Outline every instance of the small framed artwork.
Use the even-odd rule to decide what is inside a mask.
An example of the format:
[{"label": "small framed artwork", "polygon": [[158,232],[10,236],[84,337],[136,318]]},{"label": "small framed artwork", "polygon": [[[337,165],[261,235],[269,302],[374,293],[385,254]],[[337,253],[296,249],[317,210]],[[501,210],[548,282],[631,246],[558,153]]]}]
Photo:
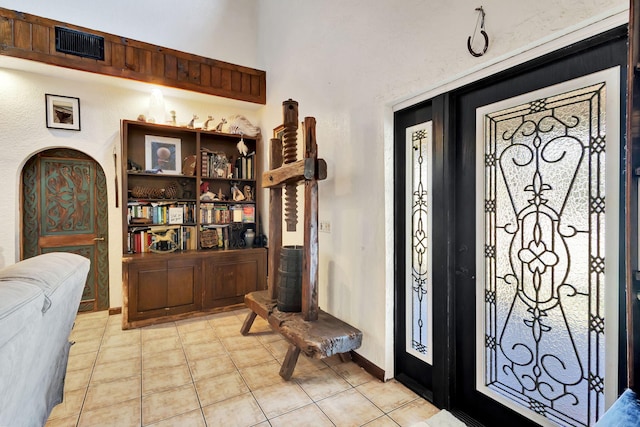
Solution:
[{"label": "small framed artwork", "polygon": [[79,98],[48,94],[45,94],[46,112],[46,125],[48,128],[61,129],[80,131],[80,103]]},{"label": "small framed artwork", "polygon": [[274,136],[273,137],[277,139],[283,140],[284,130],[284,124],[282,124],[275,128],[274,129],[273,134]]},{"label": "small framed artwork", "polygon": [[177,138],[173,138],[150,135],[145,135],[145,169],[166,174],[181,174],[182,159],[181,152],[181,140]]}]

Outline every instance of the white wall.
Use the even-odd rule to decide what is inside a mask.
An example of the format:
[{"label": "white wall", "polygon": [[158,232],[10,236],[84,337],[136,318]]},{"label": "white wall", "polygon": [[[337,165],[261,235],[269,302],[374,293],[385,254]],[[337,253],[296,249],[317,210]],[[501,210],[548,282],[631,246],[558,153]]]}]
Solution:
[{"label": "white wall", "polygon": [[[90,155],[100,163],[106,174],[109,199],[110,308],[122,306],[121,277],[121,210],[115,208],[114,170],[112,156],[114,145],[120,142],[119,128],[121,119],[136,119],[139,114],[148,115],[149,96],[154,86],[33,63],[0,56],[0,147],[9,149],[0,158],[6,203],[0,205],[0,267],[16,262],[19,258],[20,220],[19,210],[20,174],[23,164],[35,153],[51,147],[71,147]],[[6,8],[204,56],[251,67],[257,67],[256,7],[253,0],[190,0],[183,3],[153,0],[94,2],[67,0],[54,3],[35,0],[0,0],[0,7]],[[195,113],[204,121],[209,114],[216,119],[242,113],[254,124],[260,126],[259,113],[261,106],[178,90],[163,88],[167,111],[176,109],[178,122],[187,123]],[[44,93],[80,97],[82,132],[77,132],[47,129],[44,124]]]},{"label": "white wall", "polygon": [[[539,0],[535,2],[488,0],[482,3],[487,14],[486,27],[491,43],[486,56],[474,59],[467,51],[466,41],[476,25],[476,4],[461,0],[376,0],[353,0],[185,1],[185,6],[167,1],[111,1],[98,4],[79,0],[60,0],[54,4],[35,0],[0,0],[0,6],[30,13],[267,71],[267,106],[262,108],[248,107],[247,116],[260,126],[267,140],[272,129],[282,122],[282,101],[291,97],[300,103],[300,117],[316,117],[319,155],[327,161],[329,178],[319,184],[320,220],[331,223],[331,234],[320,233],[320,307],[364,331],[361,354],[393,376],[393,256],[391,171],[393,108],[411,97],[436,92],[465,80],[472,71],[482,72],[510,65],[540,51],[535,46],[598,16],[608,16],[629,6],[624,0]],[[71,146],[94,156],[106,170],[108,183],[114,182],[110,156],[121,118],[135,118],[146,103],[147,93],[138,94],[119,89],[0,69],[0,147],[12,147],[0,160],[9,206],[0,205],[0,266],[17,260],[19,170],[31,153],[52,146]],[[44,96],[46,92],[81,97],[83,116],[83,131],[74,135],[44,129]],[[112,265],[111,307],[120,306],[120,212],[110,207]],[[188,105],[181,110],[206,116],[205,107]],[[301,234],[286,234],[285,244],[302,242]]]},{"label": "white wall", "polygon": [[362,330],[365,336],[359,353],[393,376],[393,255],[392,179],[393,109],[396,104],[442,85],[473,70],[480,70],[498,60],[506,61],[509,56],[519,52],[521,60],[532,45],[599,15],[607,16],[628,6],[624,0],[540,0],[533,2],[490,0],[482,2],[486,15],[486,28],[491,45],[485,57],[475,58],[467,52],[466,41],[475,28],[478,13],[474,10],[479,4],[461,0],[426,1],[422,0],[325,0],[321,1],[272,0],[259,3],[259,54],[267,72],[267,105],[262,122],[272,128],[282,122],[281,102],[291,97],[300,103],[300,116],[316,116],[319,156],[327,161],[329,178],[319,184],[319,219],[331,223],[331,234],[320,233],[320,307]]},{"label": "white wall", "polygon": [[[76,71],[67,71],[63,77],[52,77],[38,73],[7,68],[3,68],[0,62],[0,125],[0,145],[2,152],[0,159],[4,203],[0,207],[0,267],[15,263],[20,257],[20,173],[27,160],[35,153],[53,147],[67,147],[74,148],[91,156],[100,164],[106,174],[109,206],[110,307],[122,307],[121,278],[122,231],[121,209],[115,207],[115,170],[112,154],[115,146],[119,152],[120,138],[120,119],[135,120],[139,114],[148,115],[150,94],[153,86],[138,83],[123,86],[119,80],[92,76]],[[245,107],[246,103],[224,101],[210,96],[194,97],[181,91],[163,89],[167,111],[176,110],[178,123],[187,123],[195,112],[201,121],[209,115],[214,116],[216,124],[220,118],[242,113],[253,123],[259,125],[255,106]],[[45,97],[46,93],[76,97],[80,98],[81,132],[45,128]]]}]

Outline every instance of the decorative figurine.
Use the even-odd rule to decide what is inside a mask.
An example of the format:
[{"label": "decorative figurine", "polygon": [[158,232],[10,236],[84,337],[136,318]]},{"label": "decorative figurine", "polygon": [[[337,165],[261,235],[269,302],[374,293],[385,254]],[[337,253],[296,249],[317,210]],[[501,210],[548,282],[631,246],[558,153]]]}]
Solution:
[{"label": "decorative figurine", "polygon": [[163,232],[160,231],[152,232],[154,239],[153,243],[149,247],[149,252],[172,252],[178,249],[178,247],[174,240],[174,236],[175,232],[172,228]]},{"label": "decorative figurine", "polygon": [[240,201],[245,200],[245,197],[243,193],[239,190],[238,186],[239,182],[233,182],[232,185],[231,190],[232,196],[234,201]]},{"label": "decorative figurine", "polygon": [[171,125],[176,126],[177,122],[176,121],[176,112],[175,110],[171,110],[170,112],[171,116]]},{"label": "decorative figurine", "polygon": [[222,118],[220,122],[218,124],[215,129],[215,131],[220,132],[222,132],[223,125],[227,123],[227,120],[224,118]]},{"label": "decorative figurine", "polygon": [[196,114],[194,114],[191,120],[187,126],[188,128],[193,129],[195,124],[195,120],[199,118]]},{"label": "decorative figurine", "polygon": [[247,185],[245,185],[243,189],[244,190],[244,194],[245,200],[249,201],[253,201],[253,196],[251,186]]},{"label": "decorative figurine", "polygon": [[206,121],[204,122],[203,126],[203,130],[209,130],[209,122],[213,121],[213,116],[209,115]]},{"label": "decorative figurine", "polygon": [[248,148],[243,139],[241,134],[241,138],[237,145],[236,145],[239,152],[241,154],[244,156],[246,156],[248,152]]},{"label": "decorative figurine", "polygon": [[235,115],[230,117],[229,122],[229,128],[228,133],[246,135],[250,137],[254,137],[260,134],[260,128],[251,124],[249,120],[245,116],[241,115]]}]

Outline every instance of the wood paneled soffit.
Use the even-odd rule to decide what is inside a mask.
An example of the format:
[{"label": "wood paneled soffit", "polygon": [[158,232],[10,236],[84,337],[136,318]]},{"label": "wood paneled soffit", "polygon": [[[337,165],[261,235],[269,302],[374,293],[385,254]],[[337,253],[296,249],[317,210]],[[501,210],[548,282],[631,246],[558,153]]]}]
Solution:
[{"label": "wood paneled soffit", "polygon": [[[0,8],[0,54],[85,71],[172,87],[238,100],[261,104],[266,104],[266,72],[250,68],[199,56],[76,26],[16,11]],[[55,26],[76,30],[104,38],[104,60],[91,59],[56,51]]]}]

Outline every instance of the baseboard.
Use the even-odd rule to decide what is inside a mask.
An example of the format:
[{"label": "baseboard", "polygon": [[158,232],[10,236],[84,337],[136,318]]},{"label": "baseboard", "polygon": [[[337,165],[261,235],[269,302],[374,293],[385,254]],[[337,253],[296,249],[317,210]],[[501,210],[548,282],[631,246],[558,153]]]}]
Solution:
[{"label": "baseboard", "polygon": [[385,371],[361,355],[356,352],[352,350],[351,353],[352,360],[370,374],[381,381],[385,382]]},{"label": "baseboard", "polygon": [[116,307],[114,308],[109,308],[109,315],[114,315],[121,314],[122,312],[122,307]]}]

